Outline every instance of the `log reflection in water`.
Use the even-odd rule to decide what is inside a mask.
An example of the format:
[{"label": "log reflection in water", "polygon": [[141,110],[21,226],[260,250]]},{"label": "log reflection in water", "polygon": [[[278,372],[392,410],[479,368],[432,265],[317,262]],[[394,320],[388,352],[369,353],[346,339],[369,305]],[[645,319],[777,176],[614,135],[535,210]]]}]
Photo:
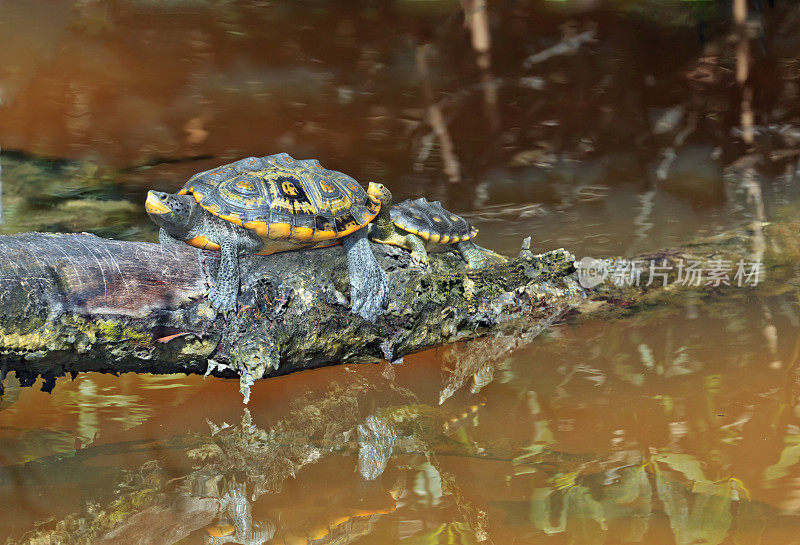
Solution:
[{"label": "log reflection in water", "polygon": [[[737,336],[728,361],[719,361],[716,347],[695,347],[691,335],[702,335],[693,324],[661,324],[669,310],[622,325],[621,330],[596,339],[571,329],[526,353],[514,355],[509,347],[500,346],[502,380],[485,387],[480,399],[464,390],[439,406],[435,388],[406,389],[403,375],[419,375],[420,369],[401,369],[396,379],[345,372],[318,392],[294,397],[281,419],[260,427],[246,409],[239,424],[211,423],[211,433],[184,443],[189,469],[181,474],[149,463],[125,476],[119,493],[84,513],[42,527],[36,536],[16,543],[46,543],[47,536],[59,536],[60,543],[79,543],[90,535],[95,542],[162,543],[188,539],[187,543],[256,543],[271,536],[280,544],[302,539],[326,544],[351,542],[368,534],[389,542],[402,538],[429,539],[458,534],[464,542],[504,543],[543,535],[563,535],[578,542],[600,536],[638,543],[665,530],[681,544],[703,539],[710,544],[751,529],[748,520],[770,520],[780,527],[791,527],[795,520],[784,510],[757,497],[758,482],[738,461],[732,469],[724,461],[688,449],[672,413],[689,414],[698,392],[687,378],[724,376],[732,383],[750,375],[750,367],[740,368],[741,354],[761,335],[758,326]],[[684,426],[707,426],[737,405],[718,397],[716,385],[699,404],[708,423],[689,421]],[[750,437],[736,424],[709,438],[716,450],[734,448],[728,441],[762,441],[760,432]],[[797,443],[788,441],[780,461],[767,470],[772,484],[790,476]],[[704,313],[735,325],[751,312],[720,300]],[[612,411],[606,399],[634,389],[626,417],[611,423],[605,417]],[[601,422],[568,432],[565,426],[577,409],[599,414]],[[642,368],[609,365],[609,356],[631,354]],[[778,374],[752,385],[756,396],[774,391]],[[542,375],[543,359],[561,359],[564,369]],[[668,426],[671,439],[648,443],[646,433],[659,437],[659,426]],[[604,437],[615,445],[600,452],[590,449]],[[585,432],[592,437],[585,442],[569,446],[570,438]],[[513,427],[498,435],[510,414],[517,414]],[[746,406],[726,419],[750,418]],[[587,389],[585,379],[604,378]],[[787,400],[765,396],[772,406]],[[652,388],[661,396],[641,396]],[[674,339],[683,339],[687,346],[672,345]],[[366,477],[359,472],[366,466],[372,470]],[[370,456],[381,463],[363,464]],[[647,423],[633,417],[648,414]]]}]

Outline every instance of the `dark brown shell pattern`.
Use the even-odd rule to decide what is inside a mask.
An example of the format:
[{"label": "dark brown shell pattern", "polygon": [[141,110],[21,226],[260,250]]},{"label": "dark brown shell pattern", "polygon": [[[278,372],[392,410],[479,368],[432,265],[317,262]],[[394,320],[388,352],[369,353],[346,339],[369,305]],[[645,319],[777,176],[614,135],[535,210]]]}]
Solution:
[{"label": "dark brown shell pattern", "polygon": [[400,229],[417,235],[427,241],[442,244],[446,244],[469,240],[477,235],[478,230],[470,225],[467,220],[443,208],[438,200],[432,202],[423,197],[413,200],[406,200],[392,206],[390,212],[393,224]]}]

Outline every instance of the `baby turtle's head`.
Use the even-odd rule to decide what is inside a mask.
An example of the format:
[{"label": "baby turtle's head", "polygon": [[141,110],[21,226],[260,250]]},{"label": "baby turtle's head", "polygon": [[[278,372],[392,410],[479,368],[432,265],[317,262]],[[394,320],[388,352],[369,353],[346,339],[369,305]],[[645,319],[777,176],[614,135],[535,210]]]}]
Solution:
[{"label": "baby turtle's head", "polygon": [[368,189],[368,194],[373,197],[379,200],[381,204],[382,208],[387,208],[391,205],[392,199],[392,194],[389,189],[382,184],[374,182],[370,182]]},{"label": "baby turtle's head", "polygon": [[148,193],[145,205],[146,210],[151,219],[171,236],[180,240],[187,240],[190,232],[197,222],[200,208],[192,195],[179,195],[150,190]]}]

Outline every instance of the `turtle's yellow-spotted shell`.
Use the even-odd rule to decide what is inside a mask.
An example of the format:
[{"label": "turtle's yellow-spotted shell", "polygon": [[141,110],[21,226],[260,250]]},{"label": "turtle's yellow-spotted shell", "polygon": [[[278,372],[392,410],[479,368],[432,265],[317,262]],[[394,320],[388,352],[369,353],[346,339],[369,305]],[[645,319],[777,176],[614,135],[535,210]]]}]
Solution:
[{"label": "turtle's yellow-spotted shell", "polygon": [[284,153],[259,158],[252,157],[193,175],[180,191],[180,195],[191,194],[204,209],[223,219],[252,230],[264,238],[302,243],[314,243],[343,237],[368,224],[378,214],[380,202],[370,196],[357,181],[343,173],[323,168],[317,160],[296,160]]},{"label": "turtle's yellow-spotted shell", "polygon": [[431,202],[423,197],[415,200],[407,200],[392,206],[390,212],[391,220],[396,227],[404,231],[418,235],[428,242],[443,244],[449,244],[466,241],[475,237],[478,232],[466,219],[443,208],[440,202],[436,201]]}]

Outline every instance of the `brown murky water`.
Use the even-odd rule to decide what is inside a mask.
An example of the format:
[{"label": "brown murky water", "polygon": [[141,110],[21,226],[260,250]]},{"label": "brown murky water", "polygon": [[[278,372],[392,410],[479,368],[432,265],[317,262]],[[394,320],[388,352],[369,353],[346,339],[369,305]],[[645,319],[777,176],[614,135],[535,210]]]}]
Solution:
[{"label": "brown murky water", "polygon": [[[190,174],[240,157],[286,151],[297,157],[314,157],[365,182],[382,179],[401,198],[424,194],[471,218],[484,245],[511,254],[530,233],[538,250],[566,247],[580,257],[625,255],[670,246],[761,219],[778,220],[796,212],[797,186],[793,160],[767,163],[759,176],[746,177],[729,168],[741,153],[727,7],[663,6],[649,2],[621,2],[601,11],[592,3],[490,2],[491,64],[473,51],[459,2],[439,1],[271,3],[265,2],[0,0],[0,131],[4,234],[28,230],[87,231],[119,238],[156,240],[140,204],[147,188],[175,190]],[[22,387],[9,375],[0,405],[0,538],[15,543],[84,543],[114,525],[113,543],[405,543],[649,543],[796,543],[800,525],[800,414],[798,375],[800,313],[795,293],[774,294],[743,287],[728,298],[682,301],[614,322],[555,326],[535,338],[493,338],[416,354],[400,365],[335,367],[257,383],[246,410],[234,382],[199,377],[89,374],[58,382],[52,394]],[[755,39],[756,122],[768,126],[796,121],[800,12],[778,1],[760,20],[767,38]],[[784,153],[791,130],[765,130],[757,135]],[[553,48],[571,37],[579,45],[564,52]]]}]

